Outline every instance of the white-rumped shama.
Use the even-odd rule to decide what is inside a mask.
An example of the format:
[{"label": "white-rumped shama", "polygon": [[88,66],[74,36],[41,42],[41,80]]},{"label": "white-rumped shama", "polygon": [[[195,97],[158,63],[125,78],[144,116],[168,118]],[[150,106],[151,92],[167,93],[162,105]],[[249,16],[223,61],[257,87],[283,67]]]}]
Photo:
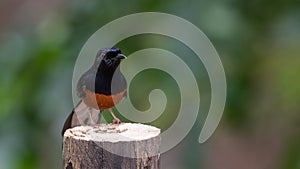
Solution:
[{"label": "white-rumped shama", "polygon": [[127,88],[127,84],[125,78],[120,70],[120,66],[121,60],[126,58],[119,48],[103,48],[105,49],[100,49],[96,56],[94,63],[79,79],[77,85],[77,94],[80,99],[80,101],[67,118],[64,124],[61,134],[64,135],[65,131],[70,128],[77,126],[84,125],[91,125],[95,124],[100,121],[101,115],[102,110],[108,109],[108,110],[114,118],[113,123],[119,123],[121,122],[115,115],[111,109],[126,95]]}]

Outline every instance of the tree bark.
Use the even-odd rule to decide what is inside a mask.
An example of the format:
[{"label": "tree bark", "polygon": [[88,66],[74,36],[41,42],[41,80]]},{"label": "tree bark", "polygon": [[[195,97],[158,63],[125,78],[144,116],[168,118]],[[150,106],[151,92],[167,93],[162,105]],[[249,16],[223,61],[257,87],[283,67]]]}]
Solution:
[{"label": "tree bark", "polygon": [[93,127],[89,126],[81,126],[70,129],[65,132],[63,142],[63,169],[159,169],[160,165],[159,161],[160,157],[159,151],[160,141],[160,129],[148,125],[129,123],[123,123],[118,125],[114,124],[101,124]]}]

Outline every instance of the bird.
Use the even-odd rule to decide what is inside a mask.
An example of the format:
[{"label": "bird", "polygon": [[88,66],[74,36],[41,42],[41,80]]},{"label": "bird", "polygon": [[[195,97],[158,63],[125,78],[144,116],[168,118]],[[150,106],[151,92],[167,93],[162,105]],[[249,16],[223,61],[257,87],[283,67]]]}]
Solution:
[{"label": "bird", "polygon": [[113,47],[111,48],[104,48],[99,50],[94,61],[93,65],[79,78],[76,89],[77,95],[80,99],[79,103],[75,106],[65,121],[64,125],[62,129],[61,134],[63,136],[66,130],[73,127],[77,126],[86,125],[96,125],[100,121],[101,117],[101,112],[104,110],[108,110],[113,118],[112,123],[117,124],[122,122],[117,118],[112,109],[116,104],[118,104],[127,93],[127,83],[125,78],[120,69],[120,64],[123,59],[126,59],[126,57],[119,48]]}]

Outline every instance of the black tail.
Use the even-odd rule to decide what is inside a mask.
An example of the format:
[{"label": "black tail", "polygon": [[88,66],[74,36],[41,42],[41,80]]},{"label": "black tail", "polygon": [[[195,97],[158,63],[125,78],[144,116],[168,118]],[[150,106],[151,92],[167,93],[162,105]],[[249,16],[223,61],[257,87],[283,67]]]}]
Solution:
[{"label": "black tail", "polygon": [[70,128],[71,128],[72,124],[72,120],[74,113],[74,108],[67,118],[64,124],[63,128],[61,132],[62,137],[63,136],[66,130]]}]

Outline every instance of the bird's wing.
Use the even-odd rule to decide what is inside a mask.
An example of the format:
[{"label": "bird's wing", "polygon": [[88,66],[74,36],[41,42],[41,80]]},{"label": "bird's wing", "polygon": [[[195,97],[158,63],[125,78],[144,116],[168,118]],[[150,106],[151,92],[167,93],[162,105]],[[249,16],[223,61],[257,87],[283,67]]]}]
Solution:
[{"label": "bird's wing", "polygon": [[83,98],[85,95],[85,93],[84,88],[89,90],[91,91],[95,91],[95,81],[96,73],[90,70],[86,72],[80,77],[79,81],[78,79],[77,88],[77,94],[79,98]]}]

